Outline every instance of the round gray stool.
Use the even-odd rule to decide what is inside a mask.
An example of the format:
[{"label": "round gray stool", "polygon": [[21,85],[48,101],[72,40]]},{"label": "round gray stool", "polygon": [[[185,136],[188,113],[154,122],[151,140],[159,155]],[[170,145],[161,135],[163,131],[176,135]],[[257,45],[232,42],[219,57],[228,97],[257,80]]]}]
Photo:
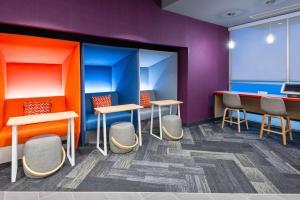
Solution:
[{"label": "round gray stool", "polygon": [[109,138],[110,150],[114,153],[127,153],[133,150],[138,144],[138,138],[136,134],[135,135],[135,130],[133,124],[128,122],[123,122],[119,123],[116,123],[110,126]]},{"label": "round gray stool", "polygon": [[31,178],[41,178],[46,177],[54,173],[59,170],[65,161],[66,155],[59,136],[53,135],[44,135],[40,136],[34,137],[27,141],[24,146],[23,167],[25,175]]},{"label": "round gray stool", "polygon": [[182,122],[180,117],[176,115],[165,115],[167,116],[163,116],[162,120],[162,124],[163,136],[165,139],[172,140],[178,140],[182,139],[183,135]]}]

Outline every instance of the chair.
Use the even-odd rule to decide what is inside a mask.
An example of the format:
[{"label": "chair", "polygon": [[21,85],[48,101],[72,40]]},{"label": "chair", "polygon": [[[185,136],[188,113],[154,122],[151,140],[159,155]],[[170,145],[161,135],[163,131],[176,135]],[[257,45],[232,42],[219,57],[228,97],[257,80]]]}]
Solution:
[{"label": "chair", "polygon": [[[224,126],[225,122],[230,123],[231,126],[233,123],[238,125],[238,131],[240,134],[240,124],[243,122],[245,122],[247,130],[248,130],[248,123],[247,118],[246,111],[242,106],[241,102],[240,97],[238,94],[230,93],[231,92],[227,92],[223,94],[223,103],[225,107],[223,117],[222,124],[222,128],[224,128]],[[233,121],[232,116],[232,112],[237,112],[237,122]],[[244,120],[241,120],[240,117],[240,112],[241,110],[244,114]],[[229,111],[229,120],[227,120],[228,118],[226,118],[227,114],[228,110]]]},{"label": "chair", "polygon": [[[262,97],[260,103],[261,109],[264,113],[261,125],[260,132],[260,139],[262,139],[264,134],[264,131],[267,131],[267,134],[270,135],[270,132],[280,134],[282,135],[282,141],[283,145],[286,145],[286,133],[289,132],[289,136],[291,141],[293,140],[292,130],[290,120],[290,118],[286,110],[286,108],[284,102],[281,98],[267,97]],[[272,117],[278,118],[280,119],[281,127],[281,132],[271,130],[271,123]],[[268,122],[267,129],[265,129],[265,125],[266,117],[268,117]],[[288,130],[286,130],[285,122],[283,121],[286,119]]]}]

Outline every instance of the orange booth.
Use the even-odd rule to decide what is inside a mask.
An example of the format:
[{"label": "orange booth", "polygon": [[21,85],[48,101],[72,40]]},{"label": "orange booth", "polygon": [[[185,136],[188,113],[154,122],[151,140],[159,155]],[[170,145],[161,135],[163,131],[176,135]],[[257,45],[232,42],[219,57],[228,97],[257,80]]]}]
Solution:
[{"label": "orange booth", "polygon": [[[77,42],[29,36],[8,34],[0,34],[0,147],[11,146],[12,138],[11,127],[6,125],[7,121],[11,117],[24,115],[24,102],[51,102],[51,112],[75,111],[81,117],[80,108],[80,44]],[[50,122],[20,126],[18,132],[19,144],[23,144],[31,137],[44,134],[56,134],[62,136],[66,136],[68,127],[67,120]],[[78,145],[80,130],[80,117],[75,119],[75,144]]]}]

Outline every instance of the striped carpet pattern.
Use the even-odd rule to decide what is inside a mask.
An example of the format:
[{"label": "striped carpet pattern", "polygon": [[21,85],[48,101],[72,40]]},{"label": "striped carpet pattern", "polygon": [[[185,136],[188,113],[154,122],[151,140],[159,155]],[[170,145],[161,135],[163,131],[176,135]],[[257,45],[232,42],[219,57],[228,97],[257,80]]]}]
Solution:
[{"label": "striped carpet pattern", "polygon": [[155,192],[180,192],[203,193],[300,193],[300,139],[299,134],[295,134],[295,139],[286,146],[281,145],[281,136],[272,135],[261,142],[258,138],[258,130],[257,125],[251,125],[249,131],[244,130],[238,134],[235,127],[220,128],[220,122],[216,123],[207,123],[184,128],[184,138],[180,141],[162,141],[150,136],[146,128],[143,132],[143,146],[130,153],[121,155],[109,153],[107,157],[103,156],[93,145],[82,147],[76,152],[77,158],[75,167],[71,167],[68,161],[59,172],[52,176],[44,179],[30,179],[24,176],[20,164],[17,182],[13,184],[10,183],[10,163],[0,165],[0,190],[19,191],[84,191]]}]

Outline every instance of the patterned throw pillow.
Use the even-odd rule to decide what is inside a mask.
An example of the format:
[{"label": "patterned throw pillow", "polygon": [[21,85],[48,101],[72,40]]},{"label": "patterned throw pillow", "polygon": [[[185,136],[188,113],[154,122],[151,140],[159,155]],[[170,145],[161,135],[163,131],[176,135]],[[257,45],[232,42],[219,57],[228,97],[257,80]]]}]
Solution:
[{"label": "patterned throw pillow", "polygon": [[150,104],[151,98],[151,96],[149,92],[141,92],[140,97],[140,105],[144,107],[144,108],[148,108],[151,107],[151,102]]},{"label": "patterned throw pillow", "polygon": [[24,102],[24,115],[33,115],[42,114],[51,113],[51,110],[52,104],[50,100],[49,101],[43,102]]},{"label": "patterned throw pillow", "polygon": [[[111,95],[106,95],[104,96],[93,96],[92,99],[92,103],[94,108],[103,107],[107,107],[112,105]],[[94,113],[97,114],[97,112]]]}]

